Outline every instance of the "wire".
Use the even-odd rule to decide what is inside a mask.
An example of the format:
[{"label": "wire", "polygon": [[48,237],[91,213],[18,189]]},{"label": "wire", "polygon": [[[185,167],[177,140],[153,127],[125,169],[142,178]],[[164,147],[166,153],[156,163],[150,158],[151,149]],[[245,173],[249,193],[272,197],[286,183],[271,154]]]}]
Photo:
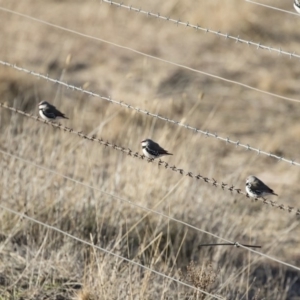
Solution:
[{"label": "wire", "polygon": [[[244,0],[247,2],[257,5],[268,8],[278,11],[286,13],[295,15],[299,17],[300,15],[297,13],[285,10],[275,7],[264,4],[257,2],[249,0]],[[294,0],[290,0],[291,2]]]},{"label": "wire", "polygon": [[160,212],[154,210],[150,208],[137,204],[133,201],[122,198],[116,195],[103,190],[98,188],[82,182],[71,177],[60,173],[56,171],[42,166],[31,161],[21,157],[14,154],[9,153],[1,149],[0,148],[0,153],[3,153],[2,154],[21,161],[25,163],[29,164],[37,168],[41,169],[45,171],[59,176],[63,178],[85,187],[102,193],[112,197],[123,202],[129,203],[129,204],[145,211],[150,212],[167,219],[178,223],[198,231],[202,233],[204,233],[233,245],[235,245],[235,243],[228,240],[210,232],[196,227],[190,224],[185,222],[169,216]]},{"label": "wire", "polygon": [[241,245],[248,248],[261,248],[261,246],[259,245],[248,245],[244,244],[228,243],[212,243],[208,244],[202,244],[198,245],[198,248],[205,246],[232,246],[239,247],[239,245]]},{"label": "wire", "polygon": [[0,149],[0,153],[32,165],[36,167],[71,181],[75,183],[86,187],[100,192],[119,200],[123,202],[126,202],[136,207],[163,217],[172,221],[176,222],[193,229],[200,232],[207,234],[223,241],[227,244],[233,245],[237,247],[240,247],[247,250],[266,258],[292,268],[296,270],[300,271],[300,268],[291,264],[287,263],[263,253],[250,249],[248,245],[241,244],[237,242],[232,242],[228,240],[210,232],[196,227],[190,224],[180,220],[174,218],[157,211],[151,209],[137,204],[129,200],[125,199],[92,186],[62,174],[55,171],[39,165],[26,159],[20,157],[16,155],[12,154]]},{"label": "wire", "polygon": [[95,245],[90,242],[88,242],[68,233],[60,229],[42,222],[30,217],[27,215],[6,207],[1,204],[0,203],[0,207],[5,210],[28,220],[52,230],[64,235],[81,243],[85,244],[94,248],[123,260],[131,264],[135,265],[151,272],[155,274],[175,282],[179,284],[200,292],[208,296],[210,296],[216,299],[224,299],[224,298],[217,295],[214,295],[207,292],[199,288],[197,288],[193,286],[183,282],[175,278],[150,268],[146,266],[134,261],[113,252],[99,246]]},{"label": "wire", "polygon": [[[169,64],[197,73],[216,79],[229,83],[244,87],[245,88],[268,95],[274,97],[285,100],[299,103],[300,100],[265,91],[251,86],[237,81],[232,80],[206,72],[199,70],[177,63],[157,57],[134,49],[129,47],[123,46],[106,40],[89,35],[81,33],[77,31],[45,21],[32,17],[28,15],[24,14],[2,7],[0,7],[0,10],[13,14],[26,18],[33,21],[65,31],[74,34],[87,38],[102,42],[122,49],[130,51],[137,54]],[[290,56],[292,57],[297,54],[291,53]],[[249,42],[251,44],[255,45],[255,43]],[[240,43],[241,39],[237,38]],[[281,54],[285,53],[282,50]],[[229,37],[228,34],[224,36]],[[273,49],[268,47],[267,49]]]},{"label": "wire", "polygon": [[169,17],[163,16],[159,13],[153,13],[134,7],[131,5],[129,6],[122,3],[116,2],[109,0],[102,0],[103,2],[131,11],[147,15],[155,18],[160,19],[167,21],[168,21],[177,25],[182,25],[186,27],[190,27],[194,29],[203,31],[206,33],[210,33],[223,37],[227,39],[231,39],[238,43],[242,43],[247,45],[250,46],[254,46],[258,49],[262,49],[279,53],[280,54],[286,55],[290,57],[290,58],[294,57],[299,59],[300,55],[298,55],[293,52],[288,52],[281,49],[278,49],[258,43],[232,36],[228,34],[221,33],[220,31],[217,31],[202,27],[198,25],[194,25],[187,22],[180,21],[180,19],[173,19]]},{"label": "wire", "polygon": [[[158,166],[161,166],[182,176],[186,176],[197,181],[201,180],[210,185],[214,187],[217,187],[230,192],[236,192],[234,193],[245,195],[249,200],[250,196],[239,188],[235,188],[232,184],[231,186],[223,182],[219,182],[213,178],[204,177],[200,174],[196,175],[189,171],[187,172],[180,168],[178,168],[174,165],[170,165],[160,159],[154,161],[154,159],[149,159],[144,156],[139,154],[138,152],[134,153],[131,149],[127,148],[105,141],[101,138],[99,139],[94,136],[90,136],[82,132],[77,131],[71,128],[49,121],[47,121],[2,103],[0,103],[0,107],[2,107],[11,111],[17,113],[34,120],[40,122],[57,129],[61,130],[66,133],[75,135],[92,142],[95,142],[118,151],[120,151],[134,158],[148,161],[150,163],[156,162]],[[293,207],[277,203],[271,200],[267,200],[263,198],[252,198],[256,201],[259,201],[263,203],[282,210],[295,213],[296,215],[300,215],[300,209]]]},{"label": "wire", "polygon": [[[121,101],[114,100],[109,97],[105,97],[98,94],[67,83],[59,80],[51,78],[47,75],[47,76],[41,74],[0,60],[0,64],[31,75],[48,81],[57,84],[61,85],[71,90],[81,92],[90,96],[95,97],[126,108],[131,109],[139,113],[144,114],[151,117],[157,118],[161,120],[172,124],[178,126],[182,127],[195,133],[201,134],[207,137],[211,137],[226,143],[231,144],[237,147],[241,147],[249,151],[254,151],[259,155],[261,154],[299,167],[300,163],[294,160],[291,160],[266,151],[261,150],[257,148],[253,147],[248,144],[244,144],[239,141],[235,141],[228,138],[221,137],[216,133],[212,133],[208,131],[205,131],[165,117],[131,105]],[[3,108],[5,106],[2,104]]]}]

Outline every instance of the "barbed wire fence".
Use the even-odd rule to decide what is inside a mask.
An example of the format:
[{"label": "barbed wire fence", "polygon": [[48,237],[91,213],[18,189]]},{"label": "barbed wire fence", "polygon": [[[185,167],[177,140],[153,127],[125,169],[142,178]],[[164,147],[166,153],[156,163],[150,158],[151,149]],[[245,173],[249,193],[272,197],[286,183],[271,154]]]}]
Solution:
[{"label": "barbed wire fence", "polygon": [[227,239],[220,237],[217,235],[208,231],[199,228],[188,223],[165,214],[155,210],[153,208],[149,208],[138,204],[130,200],[121,197],[112,193],[108,192],[104,190],[83,182],[74,178],[58,172],[54,170],[40,165],[32,161],[19,156],[15,154],[10,153],[0,148],[0,153],[11,158],[21,161],[36,168],[43,170],[47,172],[61,177],[74,183],[90,189],[94,190],[111,197],[122,202],[126,203],[150,213],[152,213],[190,228],[199,232],[209,235],[213,237],[221,240],[233,246],[239,247],[254,247],[249,245],[246,246],[237,242],[233,242]]},{"label": "barbed wire fence", "polygon": [[[62,124],[44,120],[38,117],[0,102],[0,107],[4,108],[13,112],[19,114],[57,129],[61,130],[66,133],[75,135],[79,137],[89,141],[98,143],[102,145],[124,153],[131,157],[153,163],[163,167],[162,169],[172,171],[182,176],[185,176],[195,180],[200,180],[213,187],[219,188],[224,191],[228,191],[232,193],[243,195],[249,199],[249,195],[247,193],[243,192],[241,188],[237,188],[233,185],[229,185],[223,182],[219,182],[213,178],[209,178],[200,174],[195,175],[190,171],[186,171],[181,168],[179,168],[174,165],[170,165],[166,162],[160,159],[156,160],[150,159],[128,148],[120,146],[110,142],[106,141],[101,138],[98,138],[94,135],[91,136],[84,133],[62,125]],[[300,215],[300,209],[291,206],[287,206],[283,204],[279,204],[272,200],[268,200],[263,198],[251,198],[262,203],[281,210]]]},{"label": "barbed wire fence", "polygon": [[[226,243],[226,245],[231,245],[236,247],[241,248],[278,263],[292,268],[300,272],[300,268],[292,264],[290,264],[266,254],[253,249],[251,248],[257,248],[260,246],[250,245],[245,245],[238,242],[234,242],[219,236],[218,235],[203,229],[197,227],[188,223],[155,210],[138,204],[130,200],[121,197],[112,193],[110,193],[101,189],[85,183],[81,181],[60,173],[56,171],[40,165],[30,160],[26,159],[14,154],[8,152],[0,148],[0,153],[2,154],[31,165],[37,168],[41,169],[45,171],[59,176],[74,183],[99,192],[107,195],[117,200],[130,204],[130,205],[143,210],[154,214],[162,217],[169,220],[185,226],[189,228],[205,234],[209,235]],[[199,245],[202,246],[208,246],[206,245]],[[212,243],[210,246],[214,246]],[[43,121],[43,123],[48,124]],[[37,219],[31,218],[33,220]],[[62,230],[59,231],[63,232]]]},{"label": "barbed wire fence", "polygon": [[155,274],[159,276],[172,281],[180,285],[187,287],[191,289],[202,293],[215,299],[226,299],[218,295],[214,295],[203,290],[202,289],[189,284],[161,272],[155,270],[138,262],[125,257],[119,254],[113,252],[102,247],[77,237],[73,235],[54,226],[45,223],[35,219],[31,217],[26,214],[18,212],[1,204],[0,203],[0,207],[4,210],[20,217],[28,220],[49,229],[57,232],[67,237],[98,250],[122,260]]},{"label": "barbed wire fence", "polygon": [[[151,163],[155,163],[163,169],[168,169],[182,176],[186,176],[193,179],[200,180],[214,187],[237,194],[241,194],[248,198],[248,195],[240,189],[222,182],[218,182],[212,178],[208,178],[200,174],[195,175],[191,172],[172,166],[161,160],[154,161],[129,149],[87,134],[59,124],[49,122],[41,119],[28,113],[7,105],[0,103],[1,107],[34,120],[38,121],[70,134],[74,134],[83,139],[101,144],[114,150],[120,151],[134,158],[141,160],[145,160]],[[291,165],[300,166],[299,162],[292,160],[252,147],[247,144],[243,144],[238,141],[234,141],[203,130],[198,129],[190,126],[147,111],[123,102],[111,99],[70,84],[17,66],[0,60],[0,64],[7,66],[53,83],[61,85],[69,89],[83,93],[135,111],[164,121],[204,135],[251,151],[288,163]],[[123,260],[172,281],[202,293],[216,299],[225,299],[218,295],[214,295],[167,275],[152,269],[139,263],[83,240],[72,235],[55,227],[32,218],[25,214],[15,211],[0,204],[2,209],[64,235],[75,240]],[[162,16],[159,13],[155,14],[138,9],[131,6],[127,6],[116,2],[105,0],[101,1],[136,12],[145,14],[151,17],[165,20],[180,25],[192,28],[233,40],[237,43],[241,43],[261,49],[298,59],[300,55],[267,46],[242,39],[196,25]],[[300,270],[297,266],[286,263],[249,248],[237,242],[232,242],[222,238],[214,234],[200,229],[194,226],[161,213],[139,205],[136,206],[145,210],[194,229],[220,239],[238,247],[244,248],[257,254],[299,271]],[[273,201],[257,198],[254,200],[282,210],[300,215],[300,210],[294,207],[282,205]],[[47,171],[53,172],[65,178],[90,188],[94,188],[62,174],[35,164],[19,157],[22,161],[31,163]],[[300,100],[284,97],[271,93],[265,92],[276,97],[297,102]],[[18,157],[3,150],[0,151],[4,155],[9,155],[17,159]],[[239,85],[246,86],[245,84],[238,83]],[[112,196],[116,198],[123,199],[117,196]],[[97,188],[96,190],[106,193]],[[60,26],[53,25],[59,29]],[[134,203],[128,200],[127,203]],[[247,0],[247,2],[256,2]],[[41,21],[46,24],[47,22]]]},{"label": "barbed wire fence", "polygon": [[192,28],[198,31],[203,31],[203,32],[212,34],[228,39],[235,41],[237,43],[246,44],[244,45],[253,46],[259,49],[268,50],[269,52],[273,52],[277,53],[281,55],[286,55],[291,58],[295,58],[300,59],[300,55],[299,55],[294,52],[285,51],[280,48],[274,48],[270,46],[266,46],[259,42],[251,42],[253,41],[243,39],[238,36],[237,37],[218,31],[203,27],[199,25],[195,25],[188,22],[184,22],[179,19],[173,19],[169,17],[164,16],[159,13],[153,13],[149,11],[142,10],[141,8],[134,7],[131,5],[125,5],[125,4],[109,0],[102,0],[102,2],[124,9],[134,12],[146,15],[146,16],[155,18],[170,22],[174,24]]},{"label": "barbed wire fence", "polygon": [[0,6],[0,10],[28,19],[32,21],[36,22],[67,32],[86,38],[102,42],[119,48],[125,50],[132,52],[139,55],[159,61],[191,71],[200,74],[222,81],[232,84],[240,86],[247,89],[251,90],[280,99],[293,102],[300,103],[300,100],[295,98],[287,97],[274,93],[266,91],[238,81],[233,80],[197,69],[165,59],[152,55],[143,52],[132,48],[115,43],[109,41],[104,39],[82,33],[75,30],[71,29],[42,20],[28,15],[11,10]]},{"label": "barbed wire fence", "polygon": [[184,123],[165,117],[156,113],[153,113],[142,108],[137,107],[130,104],[107,97],[101,95],[82,88],[74,85],[69,84],[61,80],[52,78],[47,75],[45,75],[23,68],[11,63],[0,60],[0,64],[6,66],[33,76],[65,87],[70,90],[80,92],[89,96],[98,98],[120,106],[124,108],[130,109],[134,111],[172,124],[177,126],[182,127],[195,133],[201,134],[207,137],[211,137],[223,142],[239,147],[243,148],[248,151],[252,151],[257,153],[258,155],[262,155],[296,166],[300,167],[300,163],[293,159],[288,159],[282,156],[277,155],[273,153],[265,151],[255,147],[253,147],[248,144],[243,144],[238,140],[236,141],[232,140],[228,137],[221,137],[216,133],[212,133],[206,130],[202,130]]}]

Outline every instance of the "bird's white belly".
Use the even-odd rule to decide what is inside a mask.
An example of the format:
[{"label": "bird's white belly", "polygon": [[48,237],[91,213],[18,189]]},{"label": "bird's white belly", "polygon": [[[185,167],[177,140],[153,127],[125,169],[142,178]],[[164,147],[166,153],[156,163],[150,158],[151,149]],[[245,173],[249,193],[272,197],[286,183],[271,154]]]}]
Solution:
[{"label": "bird's white belly", "polygon": [[148,152],[144,147],[143,152],[143,154],[148,158],[153,159],[157,158],[157,157],[149,153]]},{"label": "bird's white belly", "polygon": [[251,189],[247,186],[246,185],[246,189],[245,187],[247,193],[250,197],[257,198],[262,196],[260,195],[255,194],[257,193],[253,193]]},{"label": "bird's white belly", "polygon": [[51,120],[45,116],[42,110],[39,110],[39,114],[41,118],[48,121],[49,120]]}]

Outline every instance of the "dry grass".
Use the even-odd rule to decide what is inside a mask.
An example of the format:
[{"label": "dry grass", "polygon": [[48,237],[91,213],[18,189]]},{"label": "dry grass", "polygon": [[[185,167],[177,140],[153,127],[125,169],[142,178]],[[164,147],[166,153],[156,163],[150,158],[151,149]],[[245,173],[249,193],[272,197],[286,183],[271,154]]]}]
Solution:
[{"label": "dry grass", "polygon": [[[299,104],[276,99],[150,59],[116,47],[59,30],[0,11],[1,37],[0,59],[25,67],[114,98],[189,124],[299,161],[297,140],[299,135]],[[296,272],[241,249],[228,247],[198,248],[200,243],[218,242],[210,237],[160,217],[145,212],[97,191],[83,187],[19,161],[1,155],[1,203],[46,223],[147,266],[227,299],[292,299],[299,296],[300,283]],[[230,240],[263,245],[262,252],[299,266],[300,258],[298,248],[300,232],[297,217],[222,191],[147,163],[13,114],[1,110],[1,148],[119,196],[165,213]],[[30,112],[37,112],[36,104],[42,99],[53,103],[69,116],[66,126],[92,134],[140,152],[140,140],[150,136],[175,155],[165,159],[171,164],[242,188],[248,174],[254,174],[266,181],[280,196],[278,202],[298,207],[299,169],[187,131],[165,123],[71,91],[0,66],[0,100]],[[87,246],[6,212],[0,210],[0,299],[77,299],[204,299],[203,295]],[[0,1],[0,5],[72,29],[198,69],[243,82],[276,93],[295,98],[299,95],[299,66],[297,60],[242,45],[207,34],[197,33],[189,28],[180,27],[115,8],[98,1]],[[142,3],[135,0],[127,3],[140,7],[248,39],[295,52],[300,39],[294,32],[300,18],[267,10],[238,0],[197,2],[191,1],[154,1]],[[291,4],[273,0],[270,4],[289,9]]]}]

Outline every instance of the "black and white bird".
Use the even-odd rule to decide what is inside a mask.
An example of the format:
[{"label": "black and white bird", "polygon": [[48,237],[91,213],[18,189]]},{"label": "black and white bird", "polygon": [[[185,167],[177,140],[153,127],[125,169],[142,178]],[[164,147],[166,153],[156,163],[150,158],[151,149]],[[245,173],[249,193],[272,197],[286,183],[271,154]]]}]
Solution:
[{"label": "black and white bird", "polygon": [[294,7],[297,12],[300,13],[300,1],[298,0],[294,0]]},{"label": "black and white bird", "polygon": [[249,196],[255,198],[260,198],[269,195],[274,195],[278,196],[273,190],[266,185],[259,179],[256,177],[252,175],[250,176],[248,176],[246,182],[246,191]]},{"label": "black and white bird", "polygon": [[165,155],[173,155],[161,147],[160,146],[160,145],[150,139],[146,139],[141,142],[142,146],[143,154],[148,158],[153,159],[158,158]]},{"label": "black and white bird", "polygon": [[46,101],[43,101],[39,103],[39,115],[45,120],[50,121],[54,121],[58,119],[69,119],[63,113],[56,109],[57,108]]}]

